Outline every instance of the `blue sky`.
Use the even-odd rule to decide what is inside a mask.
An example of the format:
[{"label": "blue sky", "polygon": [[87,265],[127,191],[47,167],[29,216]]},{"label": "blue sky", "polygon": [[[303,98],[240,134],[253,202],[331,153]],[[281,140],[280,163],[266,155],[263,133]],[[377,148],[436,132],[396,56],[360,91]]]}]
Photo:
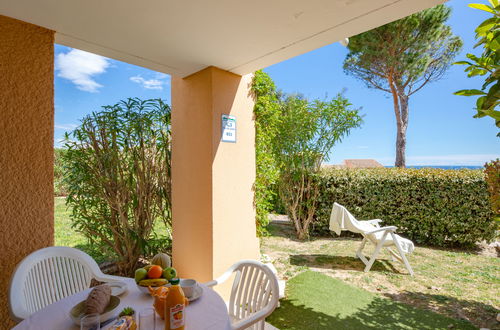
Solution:
[{"label": "blue sky", "polygon": [[[500,139],[496,137],[497,130],[492,119],[473,119],[474,98],[454,96],[453,92],[460,89],[479,87],[480,81],[467,78],[463,72],[463,67],[453,66],[441,81],[430,84],[410,98],[410,116],[407,140],[407,165],[482,165],[486,161],[500,156]],[[356,158],[373,158],[386,165],[394,164],[396,127],[392,104],[389,94],[366,88],[364,83],[346,75],[341,67],[348,49],[336,43],[269,67],[265,69],[283,91],[293,93],[298,92],[311,99],[332,97],[345,88],[345,95],[356,108],[360,108],[364,118],[364,125],[353,132],[333,149],[329,163],[340,163],[343,159]],[[56,44],[55,101],[55,141],[56,147],[64,133],[78,125],[79,119],[103,105],[113,104],[128,97],[153,98],[162,98],[170,102],[170,76],[150,70],[65,47]],[[473,50],[475,27],[487,17],[480,11],[468,8],[465,4],[481,1],[452,0],[447,3],[453,10],[449,23],[455,33],[464,40],[463,52],[457,56],[457,60],[464,59],[467,52],[479,53],[481,50]]]}]

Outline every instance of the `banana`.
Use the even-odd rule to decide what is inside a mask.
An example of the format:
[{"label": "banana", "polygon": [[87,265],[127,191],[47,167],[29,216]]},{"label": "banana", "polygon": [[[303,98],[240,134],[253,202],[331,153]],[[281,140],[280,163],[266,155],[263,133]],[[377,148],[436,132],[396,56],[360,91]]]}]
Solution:
[{"label": "banana", "polygon": [[164,285],[168,283],[168,280],[167,280],[163,278],[158,278],[160,279],[146,279],[139,281],[138,285],[139,284],[141,286],[150,287],[148,286],[155,287]]}]

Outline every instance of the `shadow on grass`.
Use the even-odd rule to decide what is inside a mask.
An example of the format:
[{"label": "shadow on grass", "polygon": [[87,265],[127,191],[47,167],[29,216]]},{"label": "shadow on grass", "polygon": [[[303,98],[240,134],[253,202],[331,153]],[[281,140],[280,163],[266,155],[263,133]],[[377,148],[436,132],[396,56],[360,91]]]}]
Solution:
[{"label": "shadow on grass", "polygon": [[392,294],[386,293],[385,296],[397,301],[405,303],[410,303],[414,306],[424,309],[436,311],[441,314],[447,315],[456,319],[468,319],[473,320],[476,326],[483,328],[496,329],[500,329],[500,325],[496,319],[497,314],[500,313],[500,310],[491,305],[475,301],[458,299],[457,298],[445,295],[433,294],[424,294],[420,292],[403,291],[403,292]]},{"label": "shadow on grass", "polygon": [[[365,265],[360,259],[354,257],[344,256],[336,256],[321,254],[302,254],[298,255],[290,255],[290,264],[298,266],[304,266],[316,268],[348,270],[364,271]],[[392,266],[391,261],[381,259],[377,259],[370,270],[370,271],[389,272],[400,274],[403,274]]]},{"label": "shadow on grass", "polygon": [[266,228],[269,232],[270,236],[286,238],[295,242],[299,242],[314,241],[320,239],[325,239],[333,241],[344,240],[348,240],[357,241],[361,242],[362,236],[361,234],[353,233],[347,231],[343,231],[340,236],[335,235],[327,236],[321,236],[312,234],[308,240],[301,240],[297,239],[297,238],[294,226],[291,222],[270,222]]},{"label": "shadow on grass", "polygon": [[283,299],[280,306],[267,318],[268,322],[281,329],[407,329],[476,329],[472,324],[464,320],[457,320],[426,310],[410,306],[366,291],[349,285],[341,281],[316,272],[306,271],[291,279],[287,285],[287,299]]},{"label": "shadow on grass", "polygon": [[[280,329],[315,329],[319,330],[336,329],[449,329],[476,329],[471,323],[461,320],[455,320],[436,314],[382,298],[376,298],[362,309],[348,316],[337,315],[334,310],[327,314],[297,303],[297,301],[287,300],[283,300],[280,307],[268,317],[267,321]],[[332,299],[336,299],[333,295]]]},{"label": "shadow on grass", "polygon": [[293,224],[291,222],[287,223],[279,222],[270,222],[266,228],[271,236],[286,238],[295,242],[305,242],[297,238]]}]

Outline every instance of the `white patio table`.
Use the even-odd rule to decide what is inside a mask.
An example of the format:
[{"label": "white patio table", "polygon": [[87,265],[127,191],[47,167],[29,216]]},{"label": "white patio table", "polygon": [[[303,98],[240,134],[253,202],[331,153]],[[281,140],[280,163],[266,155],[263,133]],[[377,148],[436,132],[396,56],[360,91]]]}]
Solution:
[{"label": "white patio table", "polygon": [[[186,309],[186,330],[223,330],[230,329],[230,320],[225,303],[221,297],[213,290],[200,283],[203,290],[202,296],[190,304]],[[73,322],[69,315],[69,311],[77,304],[85,299],[90,291],[90,288],[74,295],[65,298],[52,304],[33,314],[28,318],[19,323],[13,330],[57,330],[80,329]],[[152,307],[153,301],[152,297],[139,291],[136,286],[133,279],[123,279],[127,284],[128,290],[120,296],[120,305],[115,310],[117,315],[124,307],[130,306],[138,313],[144,308]],[[156,330],[164,330],[164,323],[157,314],[156,317]],[[108,328],[109,325],[103,328]]]}]

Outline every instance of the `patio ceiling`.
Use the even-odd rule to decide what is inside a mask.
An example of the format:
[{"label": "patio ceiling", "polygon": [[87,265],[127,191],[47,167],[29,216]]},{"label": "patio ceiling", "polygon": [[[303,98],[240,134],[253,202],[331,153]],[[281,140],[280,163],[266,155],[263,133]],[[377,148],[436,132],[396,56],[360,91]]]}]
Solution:
[{"label": "patio ceiling", "polygon": [[256,0],[249,1],[227,0],[210,1],[202,0],[73,0],[69,1],[53,0],[0,0],[0,14],[8,16],[56,31],[56,43],[84,50],[165,73],[178,75],[184,77],[211,65],[242,75],[332,43],[443,2],[444,0]]}]

